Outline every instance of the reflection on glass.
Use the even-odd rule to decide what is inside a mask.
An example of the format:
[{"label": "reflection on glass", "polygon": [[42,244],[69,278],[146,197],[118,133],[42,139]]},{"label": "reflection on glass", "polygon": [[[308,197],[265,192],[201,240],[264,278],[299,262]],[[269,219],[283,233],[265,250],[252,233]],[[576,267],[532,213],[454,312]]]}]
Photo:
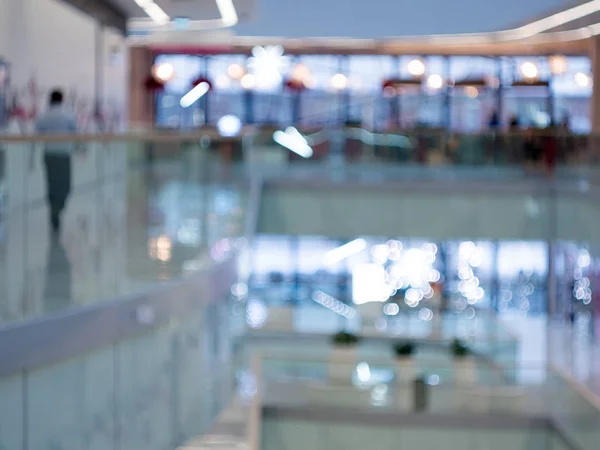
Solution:
[{"label": "reflection on glass", "polygon": [[[249,294],[261,292],[267,303],[274,289],[280,296],[300,302],[318,303],[328,308],[323,300],[331,298],[343,305],[360,305],[372,302],[381,303],[380,315],[391,318],[404,314],[414,314],[424,322],[432,321],[439,310],[450,310],[474,319],[480,310],[491,309],[501,311],[516,310],[525,313],[544,313],[547,309],[548,243],[537,241],[444,241],[433,242],[396,238],[390,239],[364,238],[343,241],[314,237],[259,236],[255,242],[249,287]],[[585,280],[578,283],[573,295],[582,297],[582,302],[591,295],[580,267],[574,267],[573,276]],[[579,250],[575,259],[583,265],[592,265],[592,259],[586,251]],[[363,252],[351,247],[358,243],[367,245]]]}]

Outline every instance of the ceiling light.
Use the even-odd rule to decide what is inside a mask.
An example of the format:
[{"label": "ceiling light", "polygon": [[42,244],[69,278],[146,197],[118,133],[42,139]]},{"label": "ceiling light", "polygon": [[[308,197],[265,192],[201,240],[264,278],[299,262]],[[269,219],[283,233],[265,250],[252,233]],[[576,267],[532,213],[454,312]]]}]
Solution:
[{"label": "ceiling light", "polygon": [[[233,26],[237,24],[239,20],[233,1],[234,0],[215,0],[220,16],[219,18],[211,19],[179,21],[173,25],[175,29],[179,29],[182,24],[186,30],[209,30]],[[127,22],[128,30],[150,30],[154,28],[160,28],[164,25],[170,22],[170,17],[152,0],[134,0],[137,5],[141,7],[152,20],[155,23],[150,25],[146,19],[132,19]]]},{"label": "ceiling light", "polygon": [[280,145],[286,148],[304,158],[310,158],[313,154],[313,149],[308,144],[305,138],[293,127],[288,127],[285,132],[281,131],[275,131],[273,135],[273,140]]},{"label": "ceiling light", "polygon": [[520,67],[520,72],[523,77],[524,78],[528,80],[533,80],[537,78],[539,72],[537,67],[534,63],[530,61],[525,61]]},{"label": "ceiling light", "polygon": [[591,86],[591,78],[589,75],[582,72],[577,72],[574,76],[575,83],[580,87],[584,88],[587,87]]},{"label": "ceiling light", "polygon": [[431,74],[427,79],[427,86],[431,89],[441,89],[443,86],[443,78],[438,74]]},{"label": "ceiling light", "polygon": [[238,64],[231,64],[228,68],[228,75],[232,78],[236,80],[240,80],[246,73],[246,71],[242,65]]},{"label": "ceiling light", "polygon": [[144,2],[142,8],[144,11],[152,20],[158,24],[165,24],[170,22],[170,17],[164,12],[162,8],[152,1],[148,2]]},{"label": "ceiling light", "polygon": [[494,89],[496,89],[500,88],[500,79],[497,77],[496,77],[493,76],[488,78],[488,86]]},{"label": "ceiling light", "polygon": [[567,72],[567,60],[565,56],[561,55],[553,55],[548,58],[548,62],[550,67],[550,70],[553,75],[561,75]]},{"label": "ceiling light", "polygon": [[479,92],[477,88],[474,86],[466,86],[464,90],[466,96],[470,98],[474,98],[478,97]]},{"label": "ceiling light", "polygon": [[205,82],[201,82],[193,88],[186,94],[182,98],[180,102],[181,107],[186,108],[190,106],[195,103],[195,102],[209,91],[210,87],[209,83]]},{"label": "ceiling light", "polygon": [[340,91],[346,89],[348,85],[348,81],[346,76],[340,73],[333,75],[331,79],[331,84],[334,89]]},{"label": "ceiling light", "polygon": [[312,79],[312,74],[310,70],[306,65],[300,63],[295,65],[291,72],[290,78],[297,81],[301,82],[305,84]]},{"label": "ceiling light", "polygon": [[237,136],[241,130],[242,126],[241,120],[235,115],[230,114],[222,117],[218,120],[217,125],[217,129],[220,135],[226,137],[230,137]]},{"label": "ceiling light", "polygon": [[324,263],[329,266],[337,263],[353,255],[355,255],[361,252],[367,248],[367,243],[364,239],[360,238],[349,242],[341,246],[327,252],[324,258]]},{"label": "ceiling light", "polygon": [[232,0],[215,0],[220,13],[223,26],[228,27],[235,26],[238,22],[238,18],[235,7]]},{"label": "ceiling light", "polygon": [[252,50],[252,56],[247,63],[250,70],[255,77],[255,84],[257,89],[267,91],[279,88],[282,81],[282,73],[287,71],[289,64],[289,57],[284,56],[284,48],[279,45],[273,46],[255,46]]},{"label": "ceiling light", "polygon": [[215,86],[219,89],[224,89],[228,88],[231,84],[231,81],[229,77],[225,75],[219,75],[215,80]]},{"label": "ceiling light", "polygon": [[246,74],[241,78],[240,83],[243,89],[248,90],[253,89],[255,86],[255,76],[252,74]]},{"label": "ceiling light", "polygon": [[164,83],[170,80],[174,77],[174,69],[172,65],[168,63],[161,63],[159,64],[155,64],[152,68],[152,75],[156,81]]},{"label": "ceiling light", "polygon": [[519,34],[519,38],[526,38],[552,29],[600,11],[600,0],[592,0],[592,1],[582,4],[528,24],[513,30],[509,30],[509,32],[515,31]]},{"label": "ceiling light", "polygon": [[409,62],[408,66],[408,70],[411,75],[416,77],[421,76],[425,73],[425,64],[419,59],[414,59]]}]

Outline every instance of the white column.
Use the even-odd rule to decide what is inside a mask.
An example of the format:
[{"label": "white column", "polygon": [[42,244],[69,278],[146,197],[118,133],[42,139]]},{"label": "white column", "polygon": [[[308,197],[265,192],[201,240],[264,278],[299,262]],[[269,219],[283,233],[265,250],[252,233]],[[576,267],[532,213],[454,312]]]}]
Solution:
[{"label": "white column", "polygon": [[590,37],[589,54],[591,63],[591,67],[593,83],[593,88],[591,110],[591,127],[593,133],[600,133],[600,37]]}]

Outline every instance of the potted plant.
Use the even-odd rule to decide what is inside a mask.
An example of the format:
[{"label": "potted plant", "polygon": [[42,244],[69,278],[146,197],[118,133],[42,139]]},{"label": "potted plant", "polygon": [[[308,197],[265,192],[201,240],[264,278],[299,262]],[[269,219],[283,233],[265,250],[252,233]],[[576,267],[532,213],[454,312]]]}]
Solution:
[{"label": "potted plant", "polygon": [[453,359],[454,378],[457,384],[461,384],[465,385],[474,384],[477,380],[475,363],[471,356],[471,350],[465,343],[458,339],[454,339],[450,345],[450,349]]},{"label": "potted plant", "polygon": [[347,348],[352,348],[358,344],[359,338],[355,335],[351,333],[345,331],[341,331],[333,335],[333,342],[335,347],[349,349]]},{"label": "potted plant", "polygon": [[393,348],[395,356],[397,369],[397,380],[410,381],[414,380],[416,373],[416,369],[413,356],[416,347],[413,342],[405,341],[396,343]]},{"label": "potted plant", "polygon": [[332,336],[333,350],[331,354],[329,368],[329,377],[335,379],[340,379],[351,380],[357,361],[357,353],[359,337],[346,331],[340,331]]}]

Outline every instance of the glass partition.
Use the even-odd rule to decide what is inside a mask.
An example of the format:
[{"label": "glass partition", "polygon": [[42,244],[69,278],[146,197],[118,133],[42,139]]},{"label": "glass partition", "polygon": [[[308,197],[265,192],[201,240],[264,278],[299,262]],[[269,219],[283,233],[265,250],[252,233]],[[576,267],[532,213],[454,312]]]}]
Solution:
[{"label": "glass partition", "polygon": [[228,178],[227,171],[222,171],[218,156],[209,147],[206,140],[144,140],[128,137],[119,137],[61,143],[74,148],[71,160],[70,188],[60,215],[60,229],[54,230],[47,200],[49,190],[46,176],[48,169],[43,156],[48,143],[25,139],[0,141],[0,146],[7,169],[1,183],[2,195],[2,232],[0,242],[0,287],[3,299],[0,303],[0,324],[39,316],[75,306],[90,305],[119,298],[152,288],[158,283],[176,279],[193,270],[204,257],[219,259],[234,247],[236,239],[243,236],[247,194],[244,177]]}]

